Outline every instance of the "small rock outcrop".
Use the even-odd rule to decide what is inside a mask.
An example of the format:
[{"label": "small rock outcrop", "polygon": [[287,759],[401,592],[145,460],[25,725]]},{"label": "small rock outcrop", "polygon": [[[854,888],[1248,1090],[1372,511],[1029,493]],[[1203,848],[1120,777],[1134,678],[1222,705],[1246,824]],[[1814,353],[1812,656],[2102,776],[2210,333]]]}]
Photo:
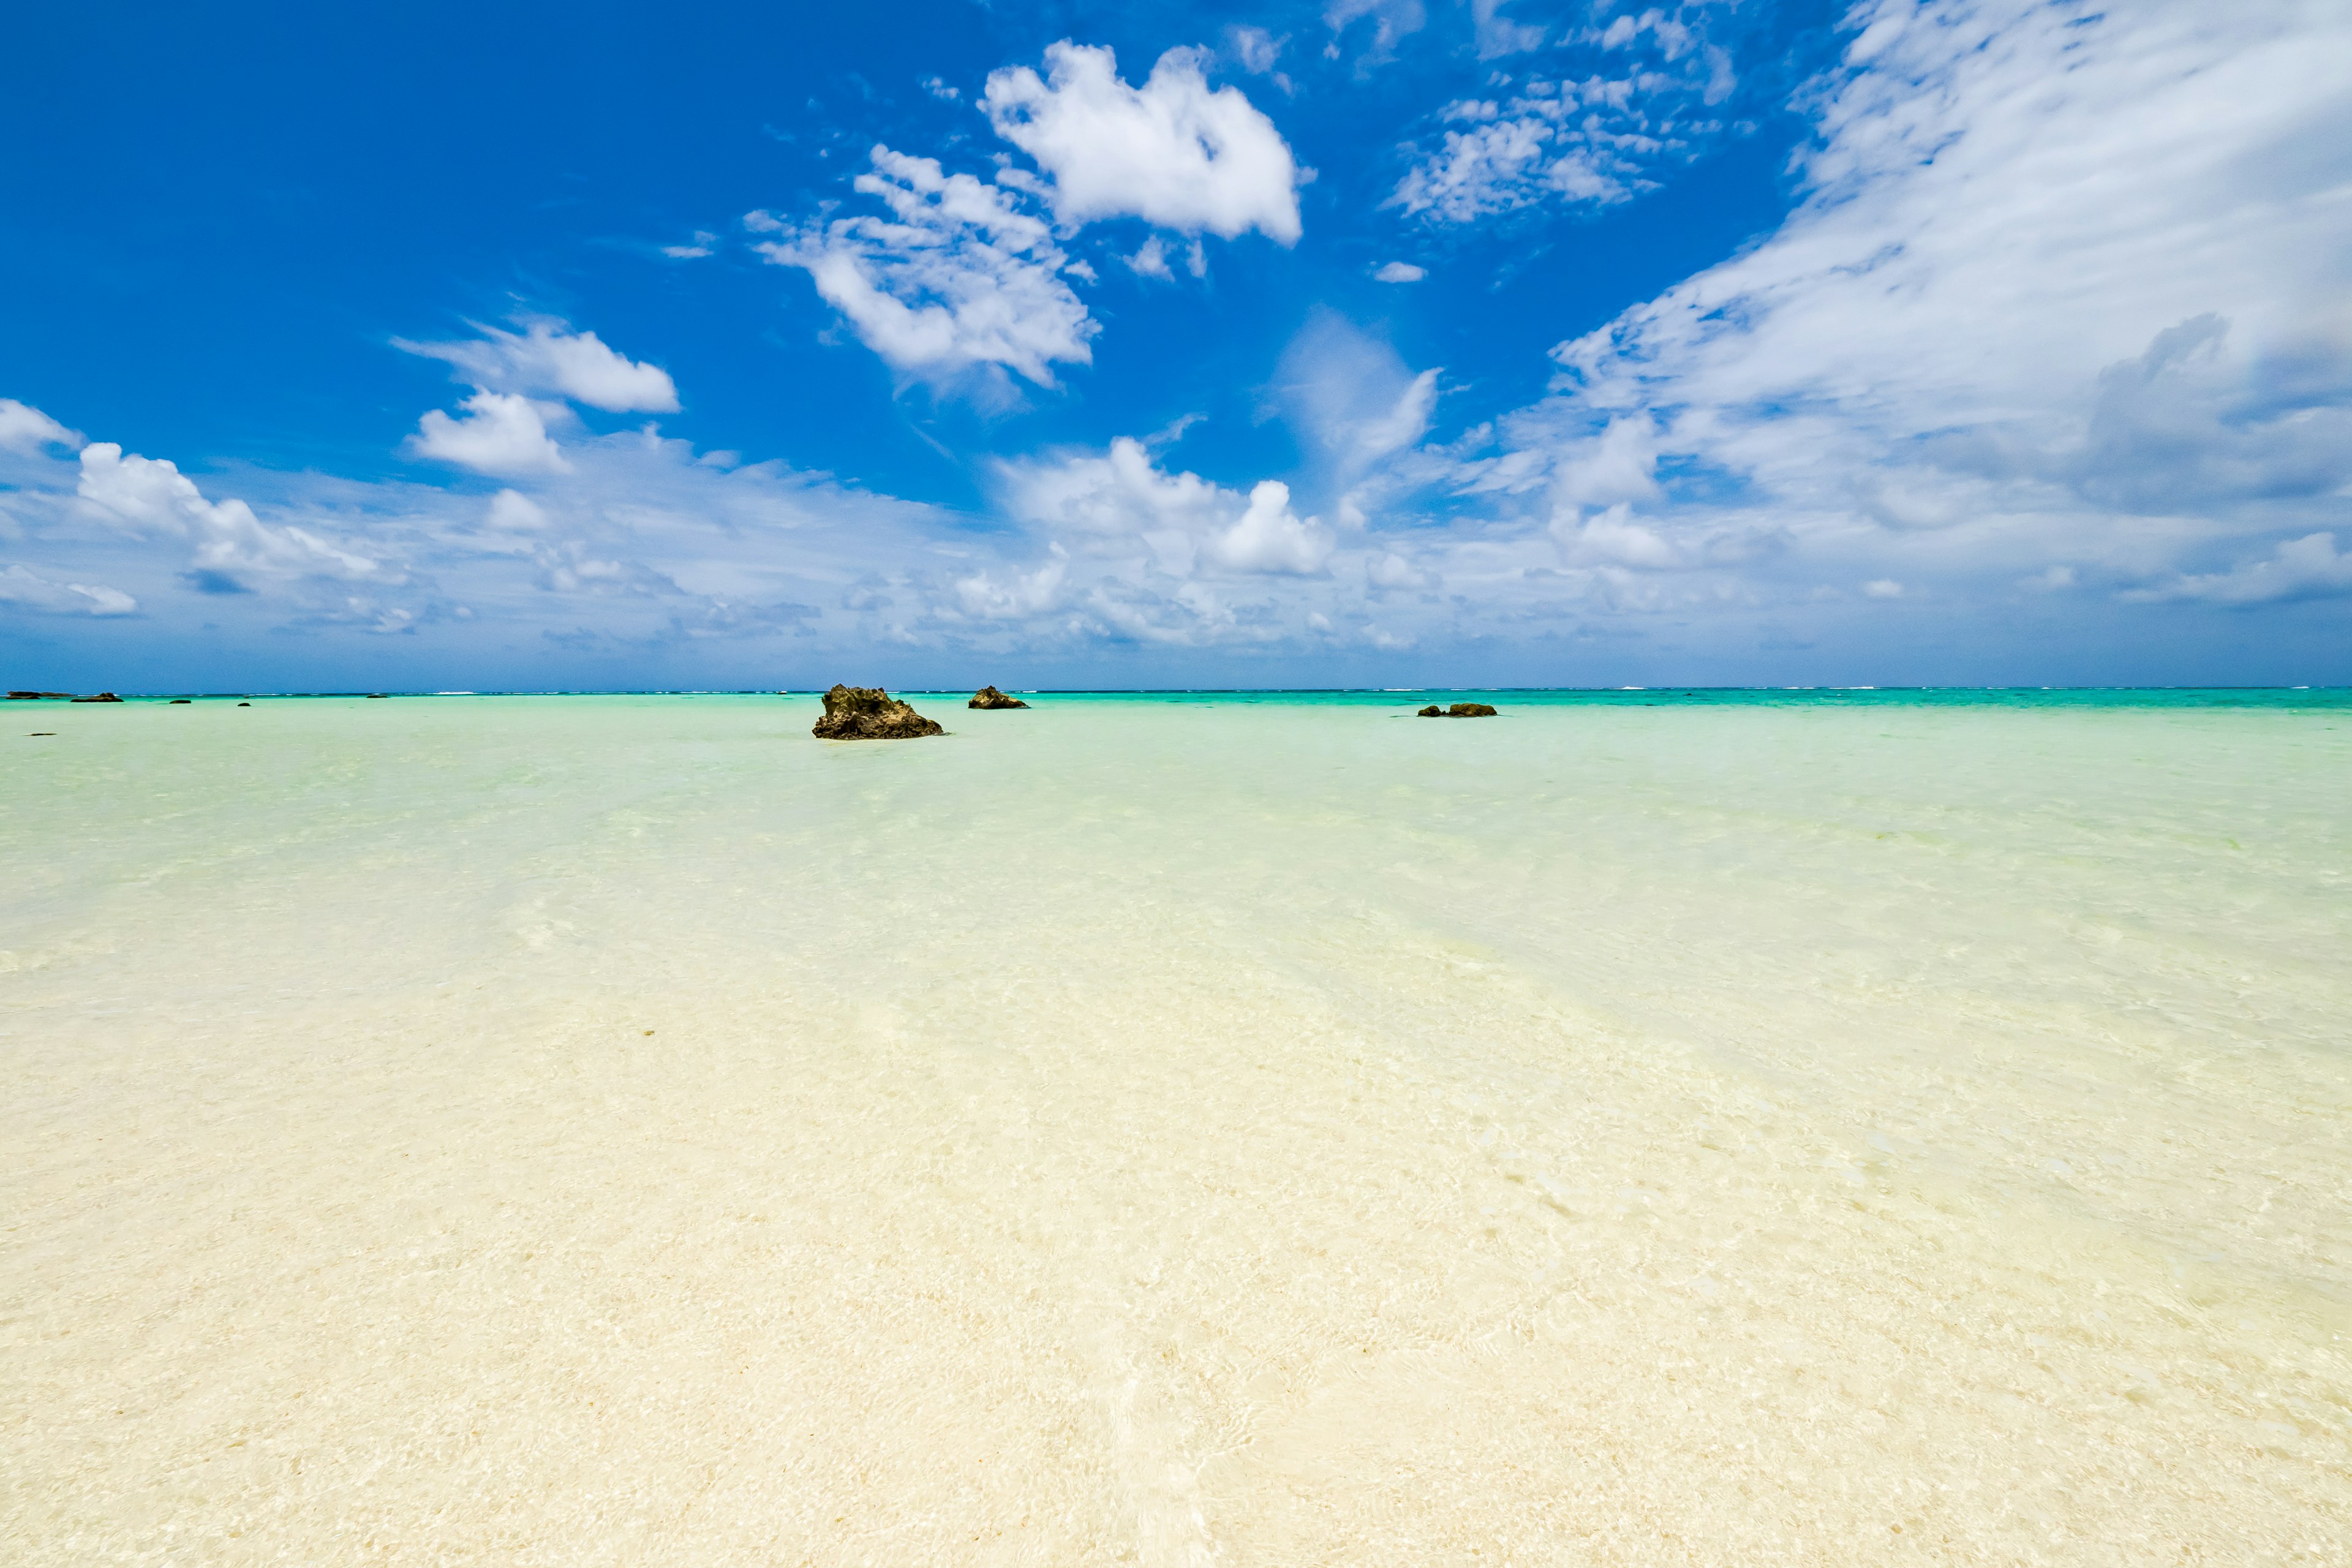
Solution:
[{"label": "small rock outcrop", "polygon": [[905,702],[892,699],[883,689],[853,689],[837,683],[824,695],[824,713],[811,731],[819,738],[835,740],[900,739],[944,734],[943,726],[918,713]]},{"label": "small rock outcrop", "polygon": [[119,703],[124,700],[115,694],[110,692],[102,692],[92,696],[76,697],[70,700],[78,703]]},{"label": "small rock outcrop", "polygon": [[1448,718],[1470,718],[1496,716],[1496,708],[1487,704],[1473,702],[1457,702],[1444,710],[1433,704],[1421,709],[1417,716]]},{"label": "small rock outcrop", "polygon": [[6,700],[68,700],[71,694],[64,692],[49,692],[28,690],[11,690],[6,693]]},{"label": "small rock outcrop", "polygon": [[969,700],[968,708],[977,710],[1025,709],[1029,706],[1026,702],[1009,696],[992,685],[984,687]]}]

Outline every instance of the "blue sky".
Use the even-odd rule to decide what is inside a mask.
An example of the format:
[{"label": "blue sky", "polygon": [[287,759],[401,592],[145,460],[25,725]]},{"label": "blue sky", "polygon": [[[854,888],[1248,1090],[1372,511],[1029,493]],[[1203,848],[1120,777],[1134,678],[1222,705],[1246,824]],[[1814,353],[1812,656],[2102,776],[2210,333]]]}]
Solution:
[{"label": "blue sky", "polygon": [[2352,680],[2352,19],[2333,5],[1773,4],[1543,5],[1528,0],[1333,0],[1322,6],[904,5],[893,7],[84,7],[18,18],[0,187],[0,659],[8,684],[128,689],[902,685],[2299,682]]}]

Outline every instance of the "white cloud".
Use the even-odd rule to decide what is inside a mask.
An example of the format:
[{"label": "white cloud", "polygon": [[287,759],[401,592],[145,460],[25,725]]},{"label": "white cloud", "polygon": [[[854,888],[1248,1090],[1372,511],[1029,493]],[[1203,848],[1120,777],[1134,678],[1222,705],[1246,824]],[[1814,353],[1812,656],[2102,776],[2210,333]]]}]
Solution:
[{"label": "white cloud", "polygon": [[1659,451],[1657,432],[1647,416],[1635,415],[1612,418],[1599,437],[1565,447],[1553,465],[1552,492],[1556,504],[1580,506],[1652,500],[1662,494],[1654,475]]},{"label": "white cloud", "polygon": [[[2352,476],[2352,273],[2340,240],[2352,181],[2334,107],[2352,69],[2352,14],[2282,4],[2222,16],[2188,0],[2160,0],[2090,17],[2023,0],[1964,0],[1927,10],[1885,0],[1856,16],[1862,36],[1816,97],[1821,139],[1801,164],[1802,202],[1771,237],[1556,351],[1556,395],[1504,420],[1455,478],[1462,490],[1506,499],[1545,490],[1581,560],[1666,561],[1742,591],[1788,597],[1840,583],[1895,584],[1956,603],[1950,584],[2142,583],[2136,598],[2255,604],[2331,593],[2337,559],[2326,534]],[[2232,537],[2293,542],[2228,572],[2183,572]],[[1660,550],[1612,524],[1594,534],[1582,508],[1639,506]],[[1654,25],[1624,43],[1704,49]]]},{"label": "white cloud", "polygon": [[1517,23],[1501,14],[1508,0],[1470,0],[1477,55],[1483,60],[1534,50],[1543,44],[1546,29],[1540,26]]},{"label": "white cloud", "polygon": [[[573,333],[558,321],[530,321],[520,334],[484,325],[478,339],[448,342],[394,342],[405,352],[448,362],[471,386],[489,391],[559,397],[611,412],[676,413],[680,406],[674,384],[667,372],[650,363],[632,361],[603,342],[593,331]],[[671,247],[666,253],[677,256],[708,254],[707,250]],[[697,235],[698,246],[714,237]]]},{"label": "white cloud", "polygon": [[126,454],[116,443],[101,442],[86,446],[79,454],[79,498],[93,512],[131,530],[183,538],[194,544],[189,570],[213,585],[242,589],[253,579],[323,578],[358,582],[383,575],[375,561],[344,550],[300,527],[266,525],[242,499],[212,502],[170,461]]},{"label": "white cloud", "polygon": [[136,614],[139,605],[132,596],[108,586],[53,582],[17,563],[0,568],[0,605],[48,613],[106,617]]},{"label": "white cloud", "polygon": [[703,258],[713,255],[718,235],[709,231],[696,231],[690,243],[660,247],[661,254],[672,259],[688,259]]},{"label": "white cloud", "polygon": [[1034,460],[1003,464],[1006,508],[1015,518],[1062,533],[1141,537],[1156,531],[1202,531],[1238,507],[1238,498],[1192,473],[1164,474],[1155,466],[1145,445],[1131,437],[1118,437],[1102,456],[1074,456],[1056,460]]},{"label": "white cloud", "polygon": [[1155,233],[1134,253],[1121,258],[1126,266],[1139,276],[1163,280],[1172,280],[1172,273],[1168,264],[1164,239]]},{"label": "white cloud", "polygon": [[1414,444],[1426,433],[1435,403],[1438,371],[1434,368],[1420,373],[1399,392],[1395,400],[1385,412],[1355,424],[1348,430],[1351,472]]},{"label": "white cloud", "polygon": [[1029,154],[1050,178],[1049,195],[1057,217],[1067,226],[1132,215],[1163,228],[1234,238],[1253,227],[1286,247],[1301,233],[1296,189],[1300,178],[1288,146],[1269,120],[1235,87],[1208,88],[1199,50],[1178,48],[1162,55],[1139,89],[1118,79],[1112,50],[1064,41],[1046,49],[1049,80],[1025,67],[999,69],[989,76],[983,100],[997,133]]},{"label": "white cloud", "polygon": [[2352,595],[2352,552],[2338,552],[2333,533],[2318,531],[2277,544],[2269,557],[2246,562],[2225,573],[2179,576],[2168,583],[2126,593],[2126,597],[2145,602],[2200,600],[2228,605],[2249,606],[2300,599]]},{"label": "white cloud", "polygon": [[541,503],[511,489],[502,489],[492,498],[485,525],[495,532],[536,534],[548,529],[550,519]]},{"label": "white cloud", "polygon": [[1414,264],[1392,260],[1379,268],[1372,275],[1376,280],[1388,283],[1410,283],[1423,281],[1427,276],[1426,268]]},{"label": "white cloud", "polygon": [[1330,0],[1322,14],[1325,24],[1334,36],[1325,52],[1329,58],[1340,58],[1340,37],[1353,23],[1367,18],[1372,19],[1371,37],[1357,58],[1360,71],[1392,59],[1399,42],[1425,26],[1426,14],[1422,0]]},{"label": "white cloud", "polygon": [[1571,509],[1557,515],[1549,529],[1571,563],[1595,563],[1643,570],[1673,570],[1691,564],[1690,555],[1651,527],[1633,521],[1630,504],[1622,501],[1587,518]]},{"label": "white cloud", "polygon": [[1378,461],[1417,442],[1426,431],[1436,400],[1438,370],[1412,371],[1392,347],[1332,312],[1318,310],[1286,347],[1276,372],[1276,388],[1295,426],[1329,460],[1341,484],[1349,483]]},{"label": "white cloud", "polygon": [[12,398],[0,398],[0,448],[33,453],[45,446],[58,445],[79,447],[82,443],[79,436],[39,410]]},{"label": "white cloud", "polygon": [[503,476],[565,472],[570,468],[557,443],[547,433],[544,409],[525,396],[480,390],[462,402],[466,416],[455,420],[440,410],[430,410],[421,417],[419,431],[408,439],[408,449],[416,457],[459,465],[488,474]]},{"label": "white cloud", "polygon": [[1231,528],[1213,536],[1210,550],[1216,560],[1235,570],[1307,574],[1320,571],[1332,554],[1333,542],[1314,518],[1301,519],[1291,510],[1289,487],[1280,481],[1264,480],[1253,488],[1245,512]]},{"label": "white cloud", "polygon": [[[1492,78],[1494,87],[1512,89],[1493,99],[1456,100],[1437,111],[1434,141],[1417,143],[1415,159],[1386,203],[1433,225],[1465,225],[1524,208],[1553,205],[1591,211],[1617,205],[1654,185],[1657,172],[1695,159],[1727,135],[1731,124],[1719,107],[1738,87],[1729,52],[1708,37],[1755,26],[1738,4],[1698,4],[1618,15],[1605,28],[1572,32],[1557,41],[1571,47],[1560,77]],[[1501,0],[1472,0],[1475,32],[1481,59],[1532,50],[1545,43],[1545,28],[1505,18]]]},{"label": "white cloud", "polygon": [[1263,28],[1250,26],[1236,26],[1226,28],[1230,53],[1244,70],[1256,75],[1272,73],[1288,39],[1287,35],[1277,37]]},{"label": "white cloud", "polygon": [[948,83],[936,74],[921,79],[920,84],[928,94],[941,101],[951,103],[959,101],[961,96],[960,89]]},{"label": "white cloud", "polygon": [[1903,596],[1905,590],[1904,584],[1897,580],[1882,578],[1866,582],[1863,586],[1863,592],[1866,596],[1876,599],[1892,599]]},{"label": "white cloud", "polygon": [[1003,580],[986,572],[959,579],[955,585],[959,602],[965,614],[989,620],[1025,619],[1052,610],[1058,605],[1068,572],[1068,554],[1057,544],[1051,547],[1047,562],[1028,574],[1008,573]]},{"label": "white cloud", "polygon": [[1291,508],[1288,486],[1276,480],[1259,482],[1244,496],[1188,472],[1170,474],[1158,468],[1142,442],[1120,437],[1102,454],[1003,464],[1000,468],[1005,509],[1014,517],[1082,549],[1142,545],[1159,572],[1187,578],[1203,563],[1243,573],[1301,574],[1319,572],[1333,554],[1332,536],[1315,518],[1301,519]]},{"label": "white cloud", "polygon": [[1532,82],[1524,93],[1507,100],[1458,101],[1441,111],[1441,119],[1454,123],[1402,177],[1385,204],[1434,224],[1460,225],[1551,201],[1592,210],[1617,205],[1653,184],[1646,171],[1655,164],[1682,160],[1694,150],[1689,130],[1673,120],[1655,83],[1643,78],[1594,79],[1580,82]]},{"label": "white cloud", "polygon": [[845,317],[863,342],[896,369],[925,379],[950,380],[977,368],[1002,367],[1045,387],[1055,386],[1055,363],[1088,363],[1097,325],[1060,275],[1071,266],[1043,221],[1021,210],[1016,192],[962,174],[945,174],[936,160],[911,157],[877,144],[872,151],[873,171],[856,177],[856,189],[887,203],[896,221],[864,216],[794,228],[761,213],[751,215],[751,226],[783,237],[756,247],[771,262],[806,269],[821,295]]}]

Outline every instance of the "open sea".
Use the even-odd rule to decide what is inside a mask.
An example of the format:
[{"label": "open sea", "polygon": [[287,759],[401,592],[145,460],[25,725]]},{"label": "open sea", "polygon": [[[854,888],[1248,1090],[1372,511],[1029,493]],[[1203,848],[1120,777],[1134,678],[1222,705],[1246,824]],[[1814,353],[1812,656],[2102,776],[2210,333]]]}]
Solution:
[{"label": "open sea", "polygon": [[[336,698],[0,705],[0,1554],[10,1564],[2342,1563],[2352,1559],[2352,693],[2326,691],[1840,691],[1041,695],[1022,713],[914,696],[951,734],[915,742],[817,742],[814,695]],[[1470,696],[1499,705],[1495,720],[1422,721],[1413,708]]]}]

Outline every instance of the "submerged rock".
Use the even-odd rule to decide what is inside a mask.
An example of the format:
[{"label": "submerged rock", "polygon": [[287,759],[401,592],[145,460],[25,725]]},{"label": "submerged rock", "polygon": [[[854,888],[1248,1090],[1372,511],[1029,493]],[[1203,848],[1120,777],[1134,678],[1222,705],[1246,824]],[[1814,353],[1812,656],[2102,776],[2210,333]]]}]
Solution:
[{"label": "submerged rock", "polygon": [[824,714],[813,728],[813,734],[824,739],[846,740],[916,738],[945,733],[942,726],[915,711],[908,704],[890,698],[883,689],[853,689],[837,683],[824,695]]},{"label": "submerged rock", "polygon": [[976,710],[1026,709],[1029,705],[1001,691],[990,684],[974,695],[968,703],[968,708]]},{"label": "submerged rock", "polygon": [[1487,704],[1473,702],[1455,702],[1448,709],[1442,709],[1434,704],[1420,709],[1418,717],[1466,718],[1496,716],[1496,708]]},{"label": "submerged rock", "polygon": [[79,703],[119,703],[124,700],[115,694],[110,692],[102,692],[96,695],[72,698],[72,701]]},{"label": "submerged rock", "polygon": [[191,703],[193,700],[182,698],[171,700],[169,705],[186,705]]},{"label": "submerged rock", "polygon": [[68,700],[71,694],[64,692],[49,692],[28,690],[11,690],[6,693],[6,700]]}]

